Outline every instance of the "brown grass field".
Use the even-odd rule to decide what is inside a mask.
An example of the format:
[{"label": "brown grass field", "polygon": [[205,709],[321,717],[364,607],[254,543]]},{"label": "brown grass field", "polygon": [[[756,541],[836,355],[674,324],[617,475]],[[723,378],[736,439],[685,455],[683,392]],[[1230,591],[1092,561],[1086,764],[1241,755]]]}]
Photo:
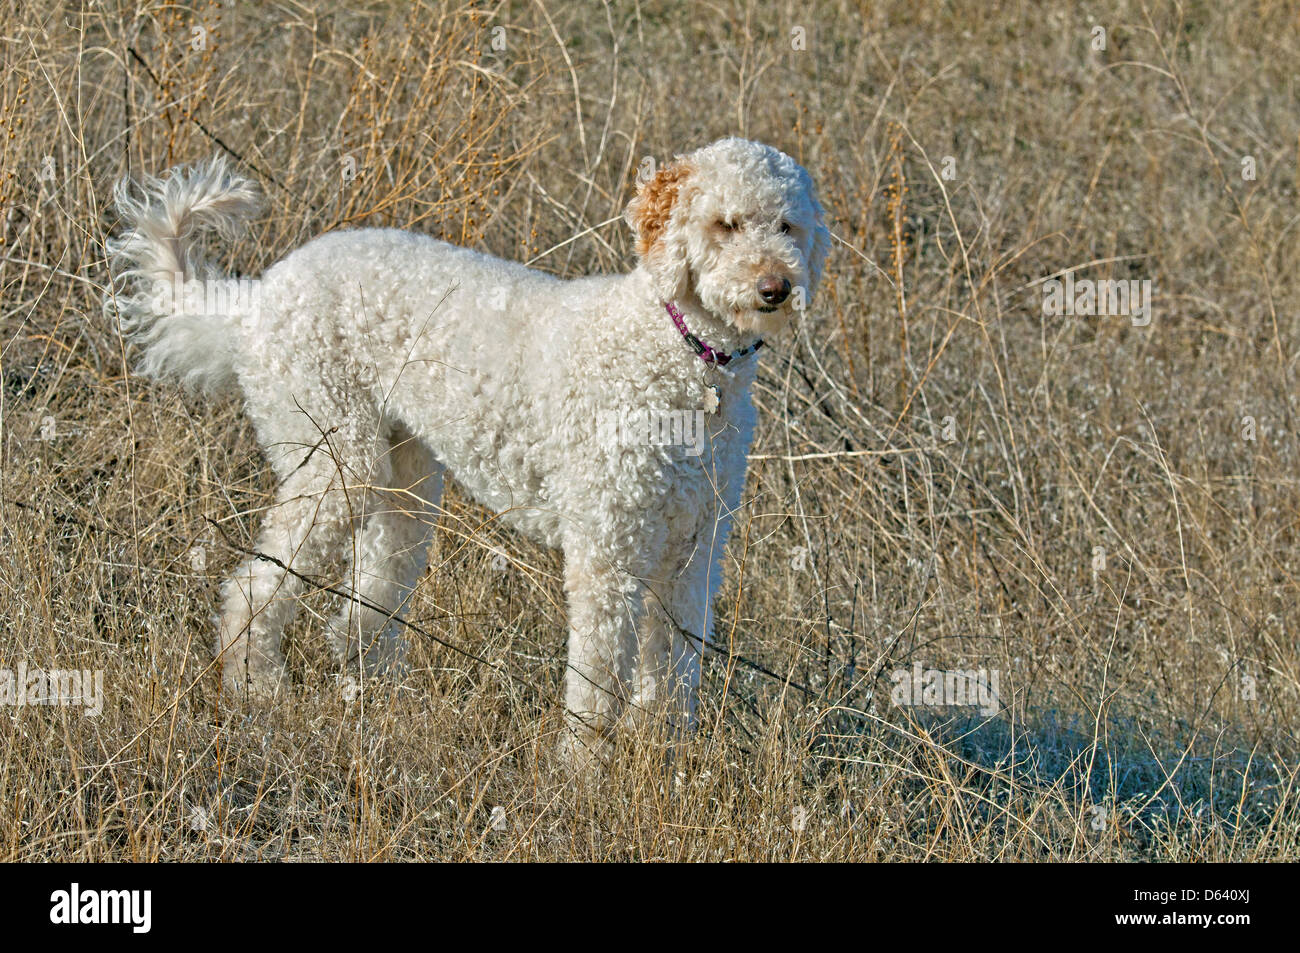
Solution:
[{"label": "brown grass field", "polygon": [[[1298,206],[1300,14],[1285,0],[1116,0],[1083,8],[1069,3],[509,0],[476,8],[445,1],[66,5],[0,1],[0,668],[102,670],[104,710],[14,704],[0,708],[0,860],[869,860],[1269,861],[1300,857],[1300,525]],[[717,649],[706,666],[701,730],[668,766],[654,729],[624,739],[606,775],[573,778],[555,758],[565,627],[559,556],[514,536],[452,488],[413,610],[413,673],[403,684],[356,687],[332,665],[319,631],[328,594],[313,593],[288,637],[293,693],[273,708],[221,695],[209,652],[218,584],[253,536],[274,488],[240,409],[128,375],[132,359],[103,303],[113,183],[225,150],[267,190],[268,211],[222,261],[250,276],[323,230],[363,224],[405,226],[569,276],[631,267],[630,232],[619,219],[640,166],[731,133],[771,142],[810,168],[837,238],[815,306],[761,356],[759,432],[718,606]],[[1069,270],[1078,278],[1150,280],[1152,318],[1044,314],[1041,281]],[[893,672],[921,668],[997,673],[999,710],[893,703]]]}]

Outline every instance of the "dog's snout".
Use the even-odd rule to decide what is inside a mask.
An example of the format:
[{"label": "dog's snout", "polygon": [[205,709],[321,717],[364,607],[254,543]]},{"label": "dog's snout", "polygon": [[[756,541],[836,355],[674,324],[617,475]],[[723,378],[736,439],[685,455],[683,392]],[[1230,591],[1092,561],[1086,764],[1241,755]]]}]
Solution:
[{"label": "dog's snout", "polygon": [[768,275],[760,278],[757,284],[757,290],[759,295],[765,303],[772,305],[779,305],[787,299],[791,290],[790,282],[786,278]]}]

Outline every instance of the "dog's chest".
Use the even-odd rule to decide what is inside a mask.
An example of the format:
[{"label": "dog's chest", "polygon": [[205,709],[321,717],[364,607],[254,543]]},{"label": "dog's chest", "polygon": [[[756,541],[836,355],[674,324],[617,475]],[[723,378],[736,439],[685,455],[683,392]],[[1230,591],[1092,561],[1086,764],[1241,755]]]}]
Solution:
[{"label": "dog's chest", "polygon": [[658,393],[657,400],[628,414],[629,424],[622,436],[625,451],[619,469],[630,474],[630,492],[647,489],[652,505],[671,528],[696,524],[706,515],[735,505],[741,491],[756,417],[748,389],[736,380],[708,371],[679,382],[668,394]]}]

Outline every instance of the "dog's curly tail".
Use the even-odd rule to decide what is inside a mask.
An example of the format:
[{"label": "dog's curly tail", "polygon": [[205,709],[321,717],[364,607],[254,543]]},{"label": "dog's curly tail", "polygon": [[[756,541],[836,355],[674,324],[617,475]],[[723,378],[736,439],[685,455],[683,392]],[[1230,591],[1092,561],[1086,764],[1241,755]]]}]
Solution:
[{"label": "dog's curly tail", "polygon": [[224,238],[234,238],[263,205],[258,185],[229,171],[224,157],[216,156],[206,162],[171,170],[161,178],[147,177],[136,191],[128,178],[117,183],[113,201],[127,230],[107,243],[112,279],[105,301],[105,313],[118,318],[122,331],[142,354],[135,371],[151,378],[175,378],[194,388],[212,394],[230,391],[235,383],[234,346],[239,322],[257,309],[257,283],[233,281],[205,259],[198,236],[202,230],[214,230]]}]

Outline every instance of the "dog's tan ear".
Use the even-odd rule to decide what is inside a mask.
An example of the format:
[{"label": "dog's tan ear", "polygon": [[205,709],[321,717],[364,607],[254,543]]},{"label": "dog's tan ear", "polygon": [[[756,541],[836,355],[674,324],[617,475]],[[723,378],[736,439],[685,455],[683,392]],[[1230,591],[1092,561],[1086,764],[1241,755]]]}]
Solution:
[{"label": "dog's tan ear", "polygon": [[650,181],[645,184],[627,206],[625,218],[636,234],[636,251],[644,260],[661,239],[669,221],[684,182],[690,175],[692,170],[686,162],[679,159],[660,168]]}]

